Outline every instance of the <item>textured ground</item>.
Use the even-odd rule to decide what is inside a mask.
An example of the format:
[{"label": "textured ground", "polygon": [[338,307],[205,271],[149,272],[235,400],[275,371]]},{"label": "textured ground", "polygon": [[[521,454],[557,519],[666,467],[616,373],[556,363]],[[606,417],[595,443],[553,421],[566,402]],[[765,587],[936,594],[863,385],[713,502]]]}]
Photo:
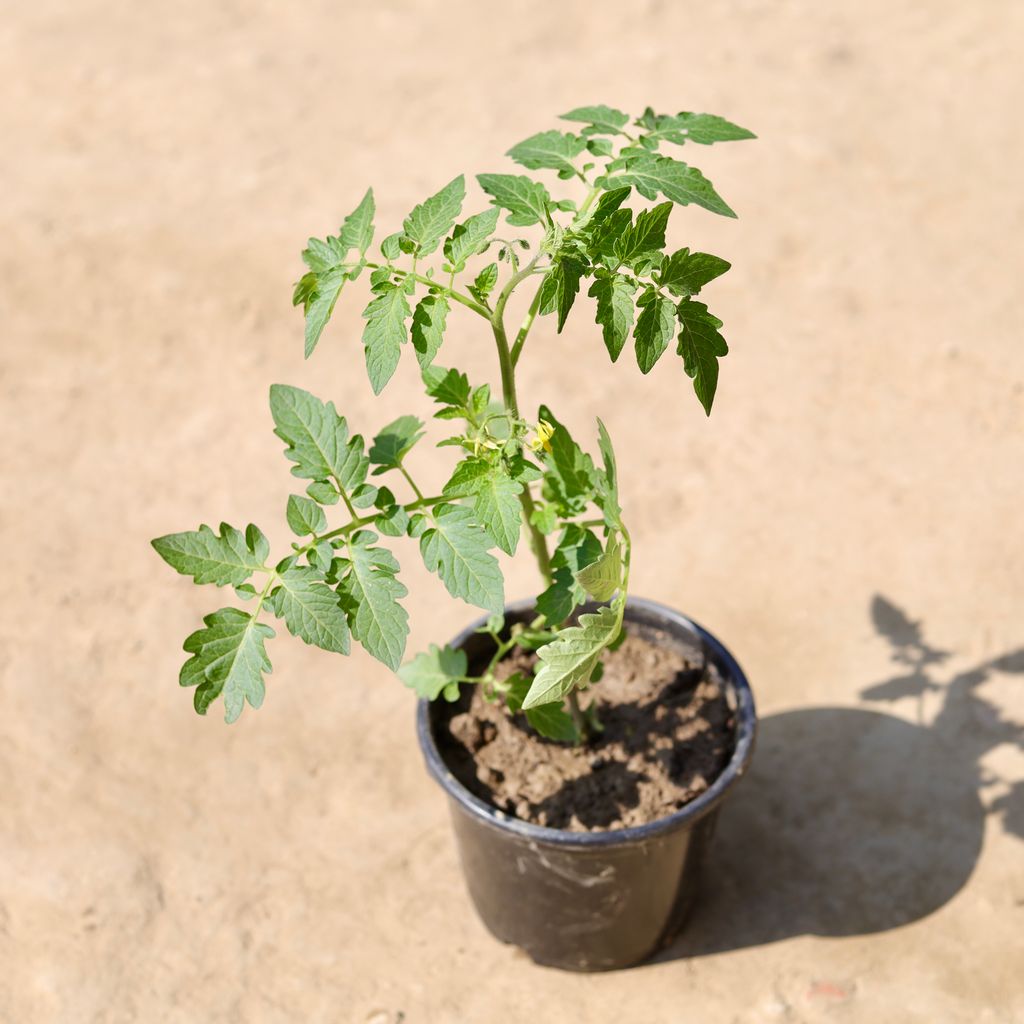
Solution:
[{"label": "textured ground", "polygon": [[[1024,356],[1020,267],[1024,7],[1003,3],[906,2],[528,3],[143,3],[41,1],[9,6],[0,24],[0,280],[3,586],[0,632],[0,1020],[7,1022],[280,1022],[377,1024],[492,1021],[1007,1022],[1024,1020],[1024,574]],[[765,721],[755,771],[722,820],[718,857],[693,931],[660,962],[628,973],[582,978],[539,969],[486,936],[465,900],[442,798],[423,773],[412,733],[412,697],[367,656],[333,660],[282,637],[266,705],[234,727],[196,718],[176,684],[181,640],[216,599],[158,565],[147,538],[204,521],[254,519],[280,540],[289,478],[265,405],[272,380],[318,388],[370,431],[408,409],[416,381],[409,365],[376,402],[359,365],[358,311],[348,309],[309,365],[301,360],[301,322],[288,303],[303,238],[331,229],[371,183],[386,224],[456,173],[509,168],[498,154],[564,109],[587,102],[718,111],[759,132],[760,141],[700,151],[701,165],[742,217],[729,223],[694,209],[675,215],[672,236],[735,262],[712,294],[732,344],[713,418],[706,422],[676,362],[667,358],[647,380],[628,364],[577,369],[602,346],[582,315],[557,340],[545,325],[522,362],[526,404],[548,398],[582,436],[600,410],[617,442],[634,541],[636,592],[682,607],[728,640],[752,677]],[[415,649],[457,631],[467,617],[407,556]],[[456,315],[449,339],[479,376],[495,373],[487,343]],[[509,594],[531,593],[527,565],[510,570]]]}]

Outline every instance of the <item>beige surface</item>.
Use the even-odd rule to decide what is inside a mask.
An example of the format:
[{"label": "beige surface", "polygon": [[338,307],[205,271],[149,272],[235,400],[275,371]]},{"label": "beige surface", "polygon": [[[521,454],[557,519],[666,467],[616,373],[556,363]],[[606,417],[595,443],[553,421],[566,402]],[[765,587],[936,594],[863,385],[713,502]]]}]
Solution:
[{"label": "beige surface", "polygon": [[[7,1022],[494,1022],[1024,1021],[1024,665],[1024,551],[1021,533],[1024,379],[1021,297],[1022,5],[996,2],[509,3],[508,11],[471,3],[38,3],[9,5],[0,22],[0,289],[4,570],[0,742],[0,1020]],[[419,403],[411,366],[374,402],[360,364],[358,305],[348,303],[311,364],[301,361],[301,325],[288,300],[305,234],[330,230],[372,183],[385,226],[455,173],[511,168],[498,154],[567,107],[590,102],[717,111],[757,130],[761,141],[698,151],[699,163],[742,217],[729,223],[695,209],[676,213],[672,239],[723,254],[736,268],[710,294],[732,346],[713,419],[705,421],[674,359],[644,380],[628,362],[611,368],[584,314],[557,340],[545,323],[522,363],[526,405],[549,399],[583,436],[600,410],[618,443],[636,550],[636,591],[684,608],[728,640],[752,677],[766,721],[756,771],[723,819],[717,863],[692,933],[663,962],[627,973],[581,978],[539,969],[486,936],[465,900],[441,795],[425,777],[413,737],[411,696],[365,655],[338,660],[279,637],[266,706],[234,727],[196,718],[176,682],[182,637],[225,595],[196,589],[158,564],[147,538],[207,521],[254,519],[280,542],[289,476],[265,406],[272,380],[316,388],[369,431]],[[953,654],[926,667],[933,684],[922,699],[867,700],[860,691],[905,672],[869,616],[876,592],[922,623],[927,642]],[[404,551],[415,648],[453,633],[468,617]],[[487,341],[468,319],[453,316],[449,343],[479,375],[496,376]],[[509,594],[530,593],[529,565],[510,571]],[[439,482],[446,457],[427,455],[425,476]],[[882,609],[881,626],[900,637],[899,617]]]}]

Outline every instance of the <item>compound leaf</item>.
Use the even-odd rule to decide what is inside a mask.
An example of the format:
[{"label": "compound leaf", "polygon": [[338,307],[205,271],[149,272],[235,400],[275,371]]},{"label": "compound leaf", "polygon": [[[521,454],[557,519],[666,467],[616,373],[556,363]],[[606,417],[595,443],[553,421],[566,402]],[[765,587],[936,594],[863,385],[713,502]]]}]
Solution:
[{"label": "compound leaf", "polygon": [[671,158],[654,154],[645,154],[629,162],[627,167],[599,180],[602,187],[614,187],[626,184],[634,185],[645,198],[654,200],[659,192],[666,198],[680,205],[697,204],[712,212],[731,217],[737,216],[717,193],[711,184],[698,169]]},{"label": "compound leaf", "polygon": [[512,147],[507,154],[515,161],[530,169],[548,168],[558,171],[561,177],[572,177],[577,173],[573,160],[585,149],[585,140],[577,135],[550,130],[536,134]]},{"label": "compound leaf", "polygon": [[610,275],[605,272],[596,276],[590,287],[588,294],[596,299],[596,321],[602,328],[603,340],[613,363],[619,357],[633,325],[634,315],[633,295],[635,287],[631,280],[618,274]]},{"label": "compound leaf", "polygon": [[270,550],[269,542],[257,527],[250,525],[244,533],[226,523],[220,525],[220,536],[204,523],[197,531],[187,531],[163,536],[151,542],[158,554],[180,574],[192,576],[195,584],[241,585],[256,571],[263,569]]},{"label": "compound leaf", "polygon": [[470,217],[464,222],[456,226],[451,235],[444,243],[444,254],[452,269],[457,273],[463,269],[467,260],[483,251],[496,227],[499,214],[498,207],[492,207],[484,212]]}]

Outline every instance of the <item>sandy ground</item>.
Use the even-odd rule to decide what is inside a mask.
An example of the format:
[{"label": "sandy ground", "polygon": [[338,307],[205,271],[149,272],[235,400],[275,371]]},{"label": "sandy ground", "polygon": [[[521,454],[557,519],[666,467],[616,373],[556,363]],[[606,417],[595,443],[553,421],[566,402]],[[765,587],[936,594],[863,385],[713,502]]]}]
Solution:
[{"label": "sandy ground", "polygon": [[[0,760],[0,1018],[5,1022],[286,1022],[376,1024],[451,1022],[1007,1022],[1024,1020],[1024,555],[1024,349],[1021,293],[1022,5],[982,2],[507,3],[136,3],[40,1],[8,5],[0,22],[0,275],[3,571]],[[288,303],[304,237],[331,230],[372,183],[385,226],[458,172],[513,169],[499,154],[564,109],[589,102],[718,111],[759,132],[760,141],[699,151],[698,162],[741,216],[730,223],[692,208],[674,217],[673,240],[723,254],[736,268],[712,290],[731,345],[713,418],[706,422],[675,359],[650,375],[608,363],[586,314],[557,338],[545,324],[521,364],[526,405],[548,399],[583,437],[600,411],[617,441],[635,543],[635,591],[683,608],[729,641],[752,677],[765,721],[755,771],[726,813],[708,887],[691,932],[659,962],[627,973],[572,977],[538,968],[484,933],[464,895],[442,796],[425,777],[413,736],[411,695],[366,655],[340,660],[279,637],[266,705],[234,727],[196,717],[176,682],[182,638],[226,595],[197,589],[159,564],[147,539],[206,521],[258,522],[280,543],[290,478],[265,407],[268,384],[279,380],[320,390],[367,431],[421,405],[410,359],[379,401],[360,367],[358,303],[348,304],[311,364],[301,360],[301,320]],[[415,649],[454,633],[472,612],[445,597],[405,550]],[[496,376],[489,346],[470,320],[453,315],[448,343],[480,378]],[[509,568],[509,595],[532,593],[530,565]],[[441,482],[448,457],[424,452],[425,478]]]}]

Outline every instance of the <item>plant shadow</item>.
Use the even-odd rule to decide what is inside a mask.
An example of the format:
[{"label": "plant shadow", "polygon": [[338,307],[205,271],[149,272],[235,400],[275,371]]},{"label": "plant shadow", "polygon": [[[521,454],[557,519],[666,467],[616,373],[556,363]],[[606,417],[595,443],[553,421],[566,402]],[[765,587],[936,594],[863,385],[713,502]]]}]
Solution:
[{"label": "plant shadow", "polygon": [[[752,770],[723,810],[704,876],[701,897],[690,924],[655,962],[755,946],[803,934],[840,937],[885,931],[921,919],[944,905],[966,884],[980,855],[986,813],[1000,814],[1005,831],[1024,838],[1024,782],[1008,783],[1005,794],[985,808],[978,793],[981,786],[994,780],[983,774],[979,759],[993,747],[1008,742],[1024,747],[1024,729],[976,692],[979,685],[997,673],[1024,674],[1024,648],[947,677],[939,673],[952,654],[925,642],[921,625],[883,597],[873,599],[870,616],[877,631],[889,644],[899,673],[860,692],[868,701],[916,701],[918,724],[873,710],[835,707],[812,708],[768,716],[761,721]],[[924,701],[936,708],[925,725]]]}]

